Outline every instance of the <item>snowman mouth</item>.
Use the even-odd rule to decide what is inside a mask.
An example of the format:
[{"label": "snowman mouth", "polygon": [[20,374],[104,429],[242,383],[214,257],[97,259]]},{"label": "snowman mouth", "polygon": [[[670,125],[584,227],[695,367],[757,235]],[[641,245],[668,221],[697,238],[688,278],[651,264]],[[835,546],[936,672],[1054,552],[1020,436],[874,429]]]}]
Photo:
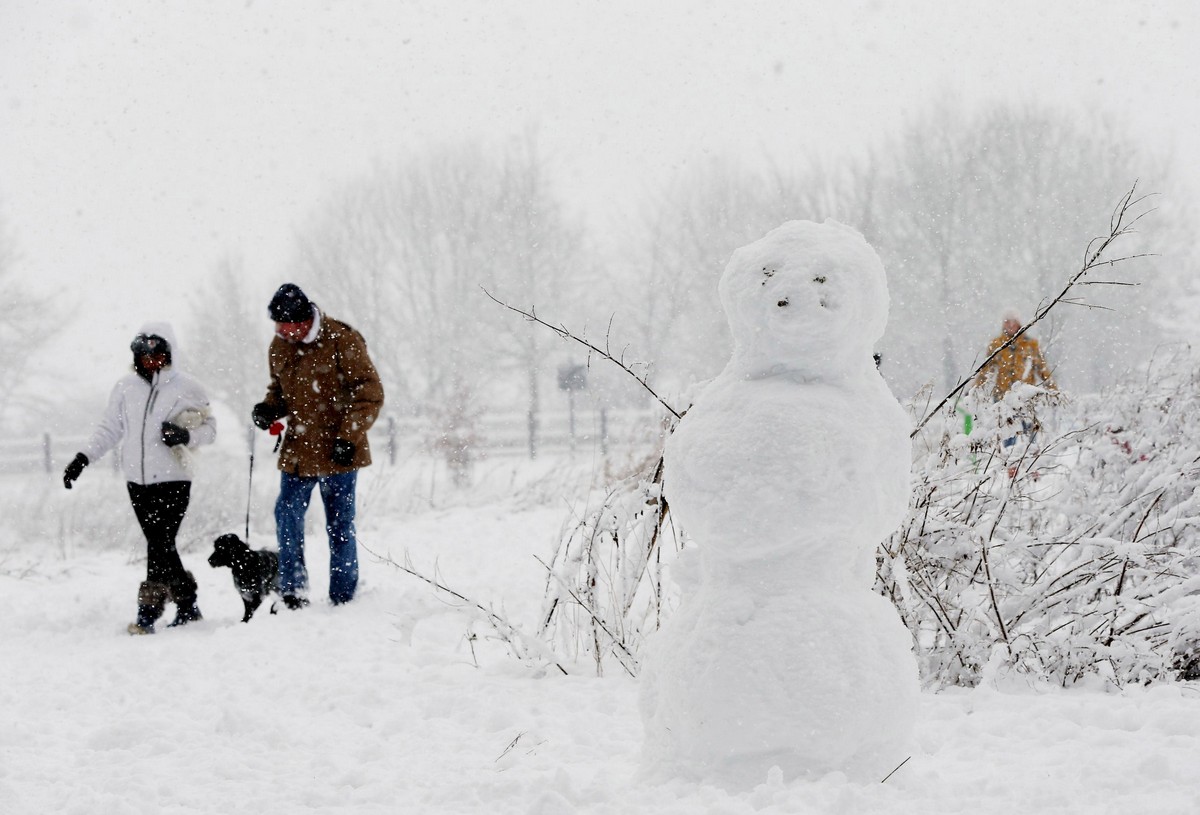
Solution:
[{"label": "snowman mouth", "polygon": [[[790,297],[786,296],[776,301],[776,306],[781,309],[786,308],[790,305]],[[829,305],[827,300],[824,296],[818,299],[818,306],[824,309],[828,309]]]}]

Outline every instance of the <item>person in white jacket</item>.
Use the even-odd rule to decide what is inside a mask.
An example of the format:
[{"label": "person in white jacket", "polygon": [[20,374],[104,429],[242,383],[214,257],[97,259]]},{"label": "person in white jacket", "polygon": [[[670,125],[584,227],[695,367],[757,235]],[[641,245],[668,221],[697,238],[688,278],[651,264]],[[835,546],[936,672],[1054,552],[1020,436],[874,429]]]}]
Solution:
[{"label": "person in white jacket", "polygon": [[142,327],[131,344],[134,371],[116,382],[106,409],[93,434],[64,472],[64,485],[69,490],[86,466],[116,447],[133,508],[147,542],[147,575],[139,587],[137,620],[127,627],[130,634],[151,634],[169,599],[176,605],[177,613],[170,627],[201,620],[195,578],[184,567],[176,546],[176,536],[189,505],[191,482],[189,448],[214,442],[217,426],[201,383],[177,369],[178,354],[173,331],[168,323],[150,323]]}]

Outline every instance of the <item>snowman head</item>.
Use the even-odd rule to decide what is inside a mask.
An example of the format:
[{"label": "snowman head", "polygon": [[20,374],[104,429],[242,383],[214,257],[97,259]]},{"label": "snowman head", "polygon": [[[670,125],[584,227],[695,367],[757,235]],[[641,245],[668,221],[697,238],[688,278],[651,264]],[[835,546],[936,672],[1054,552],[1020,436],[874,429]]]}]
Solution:
[{"label": "snowman head", "polygon": [[735,344],[730,366],[745,377],[790,371],[804,376],[835,377],[849,370],[873,369],[872,350],[887,324],[888,299],[884,269],[877,254],[857,231],[829,219],[822,223],[790,220],[759,240],[735,251],[720,280],[719,291]]}]

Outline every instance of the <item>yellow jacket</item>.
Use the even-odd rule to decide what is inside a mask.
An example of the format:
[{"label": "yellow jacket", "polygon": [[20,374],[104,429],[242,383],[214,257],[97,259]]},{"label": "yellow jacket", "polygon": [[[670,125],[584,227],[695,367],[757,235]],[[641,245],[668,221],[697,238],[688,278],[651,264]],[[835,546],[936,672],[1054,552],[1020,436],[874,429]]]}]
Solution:
[{"label": "yellow jacket", "polygon": [[[1017,381],[1042,386],[1049,389],[1055,389],[1048,367],[1041,354],[1037,340],[1022,334],[980,371],[974,383],[976,388],[993,379],[992,390],[994,398],[1001,399]],[[1002,334],[992,340],[987,351],[988,357],[1010,339],[1007,335]]]}]

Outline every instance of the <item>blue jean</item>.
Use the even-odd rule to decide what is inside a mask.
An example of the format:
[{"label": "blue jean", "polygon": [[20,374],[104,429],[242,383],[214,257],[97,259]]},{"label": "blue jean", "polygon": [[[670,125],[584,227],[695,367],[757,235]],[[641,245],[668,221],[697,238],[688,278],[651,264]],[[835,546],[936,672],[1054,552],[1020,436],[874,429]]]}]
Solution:
[{"label": "blue jean", "polygon": [[[1016,444],[1017,440],[1017,434],[1003,439],[1002,448],[1007,448]],[[1025,419],[1021,419],[1022,433],[1029,433],[1032,426],[1031,422]],[[1032,443],[1036,438],[1036,429],[1033,433],[1029,434],[1029,443]]]},{"label": "blue jean", "polygon": [[279,549],[279,588],[282,595],[304,596],[308,586],[308,576],[304,555],[304,521],[314,486],[319,486],[325,512],[330,551],[330,600],[337,605],[353,599],[358,580],[358,564],[355,525],[355,495],[357,470],[342,474],[314,477],[302,477],[282,472],[280,493],[275,506],[275,516]]}]

